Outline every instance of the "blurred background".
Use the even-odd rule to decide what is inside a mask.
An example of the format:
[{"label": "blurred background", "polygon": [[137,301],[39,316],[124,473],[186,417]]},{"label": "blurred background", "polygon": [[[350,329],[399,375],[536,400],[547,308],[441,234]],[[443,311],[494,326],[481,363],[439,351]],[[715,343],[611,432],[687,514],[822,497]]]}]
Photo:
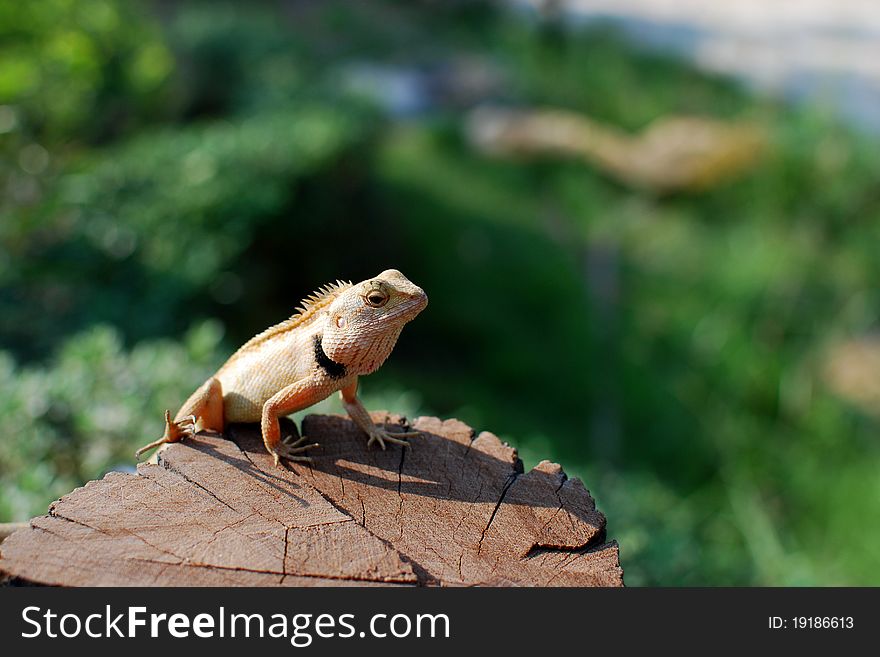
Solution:
[{"label": "blurred background", "polygon": [[[383,1],[286,0],[240,3],[156,0],[0,1],[0,522],[42,515],[50,501],[113,469],[132,469],[134,448],[161,434],[163,410],[176,408],[242,341],[291,314],[301,297],[335,278],[361,280],[394,266],[427,290],[431,306],[406,329],[389,363],[361,384],[369,408],[457,417],[480,430],[491,430],[518,448],[527,468],[548,457],[587,483],[617,540],[628,585],[880,585],[880,257],[879,12],[859,0],[800,3],[595,2]],[[319,410],[341,412],[334,399]]]}]

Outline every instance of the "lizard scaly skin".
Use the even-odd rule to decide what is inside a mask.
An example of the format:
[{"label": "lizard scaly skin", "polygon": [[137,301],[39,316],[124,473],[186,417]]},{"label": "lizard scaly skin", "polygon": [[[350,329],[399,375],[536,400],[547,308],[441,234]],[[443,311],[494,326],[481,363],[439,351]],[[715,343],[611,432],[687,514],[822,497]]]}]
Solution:
[{"label": "lizard scaly skin", "polygon": [[291,444],[281,439],[279,418],[308,407],[339,391],[345,408],[351,418],[368,436],[368,446],[376,441],[384,450],[386,442],[409,445],[404,439],[419,432],[399,432],[392,435],[374,424],[356,394],[359,376],[373,373],[389,356],[404,326],[425,308],[428,300],[423,290],[409,281],[401,272],[392,269],[355,285],[339,281],[324,287],[304,301],[297,314],[255,336],[234,353],[219,370],[191,395],[172,420],[168,410],[165,415],[165,431],[163,437],[137,450],[136,456],[165,443],[177,442],[202,430],[222,432],[228,422],[260,422],[264,444],[278,466],[281,458],[292,460],[311,460],[300,454],[315,445],[301,445],[305,436]]}]

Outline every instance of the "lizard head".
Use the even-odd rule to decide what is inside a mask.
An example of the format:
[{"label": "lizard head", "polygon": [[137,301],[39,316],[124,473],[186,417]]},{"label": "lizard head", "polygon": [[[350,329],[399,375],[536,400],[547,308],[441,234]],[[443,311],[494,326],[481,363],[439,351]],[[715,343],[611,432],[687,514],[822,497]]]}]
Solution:
[{"label": "lizard head", "polygon": [[391,352],[404,325],[413,319],[427,306],[428,298],[424,291],[410,281],[398,270],[390,269],[382,272],[377,276],[354,285],[343,292],[335,299],[328,309],[329,320],[323,334],[323,349],[331,359],[349,367],[350,371],[359,374],[367,374],[378,368]]}]

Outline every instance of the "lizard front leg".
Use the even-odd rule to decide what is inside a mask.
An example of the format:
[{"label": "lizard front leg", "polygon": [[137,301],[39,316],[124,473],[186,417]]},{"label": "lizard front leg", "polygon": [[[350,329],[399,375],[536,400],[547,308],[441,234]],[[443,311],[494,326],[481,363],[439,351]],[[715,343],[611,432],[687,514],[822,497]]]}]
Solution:
[{"label": "lizard front leg", "polygon": [[405,447],[411,445],[405,438],[419,435],[419,431],[397,432],[393,435],[384,429],[375,425],[366,409],[356,395],[358,382],[356,378],[350,385],[340,390],[343,405],[351,419],[366,433],[369,439],[367,444],[368,448],[373,442],[377,442],[384,451],[386,447],[385,441],[401,445]]},{"label": "lizard front leg", "polygon": [[327,393],[314,384],[311,379],[304,379],[286,387],[267,400],[262,408],[261,423],[261,431],[264,444],[268,452],[273,456],[275,465],[279,467],[281,458],[298,461],[311,461],[311,457],[299,455],[312,447],[317,447],[318,443],[307,445],[300,445],[305,439],[304,435],[291,445],[281,439],[279,418],[311,406],[326,397]]}]

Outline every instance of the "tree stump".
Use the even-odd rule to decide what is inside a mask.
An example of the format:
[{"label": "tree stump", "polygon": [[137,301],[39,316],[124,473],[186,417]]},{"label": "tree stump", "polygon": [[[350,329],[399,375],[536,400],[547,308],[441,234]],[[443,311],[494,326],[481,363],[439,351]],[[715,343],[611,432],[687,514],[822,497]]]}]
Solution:
[{"label": "tree stump", "polygon": [[[568,479],[559,466],[545,461],[526,474],[514,450],[486,431],[477,435],[461,421],[422,417],[411,425],[423,433],[411,440],[412,448],[367,449],[364,435],[345,417],[312,415],[303,420],[303,434],[322,445],[313,450],[313,464],[292,464],[288,470],[276,468],[264,448],[256,425],[231,425],[225,438],[205,433],[161,450],[156,463],[139,464],[136,474],[114,472],[71,492],[0,545],[0,569],[15,582],[57,585],[197,585],[201,586],[452,585],[623,586],[616,542],[605,542],[605,519],[579,479]],[[402,418],[374,412],[373,421],[403,424]]]}]

